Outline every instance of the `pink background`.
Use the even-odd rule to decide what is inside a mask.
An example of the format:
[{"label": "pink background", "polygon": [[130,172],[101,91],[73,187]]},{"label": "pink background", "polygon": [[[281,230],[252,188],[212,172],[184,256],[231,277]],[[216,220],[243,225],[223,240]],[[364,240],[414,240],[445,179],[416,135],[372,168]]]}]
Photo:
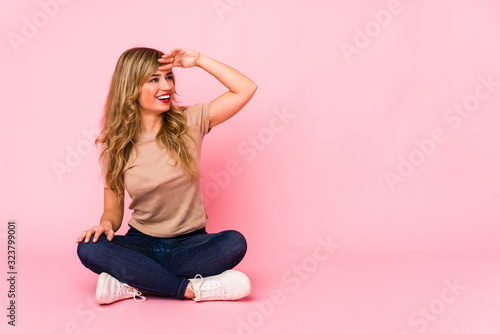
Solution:
[{"label": "pink background", "polygon": [[[0,12],[2,59],[0,139],[3,154],[0,201],[0,248],[5,252],[8,220],[17,221],[18,287],[16,328],[6,325],[7,281],[0,283],[2,329],[14,333],[115,333],[124,330],[158,333],[321,333],[372,334],[456,333],[498,334],[500,330],[499,203],[500,83],[499,2],[491,0],[277,1],[251,0],[123,1],[28,0],[2,3]],[[209,233],[232,228],[244,233],[250,246],[246,257],[237,268],[251,277],[254,291],[250,297],[237,302],[197,303],[155,297],[140,305],[127,300],[102,308],[92,300],[97,276],[79,264],[74,241],[81,231],[98,223],[102,210],[103,189],[96,151],[85,134],[95,137],[112,73],[120,53],[133,46],[147,46],[167,51],[175,47],[191,48],[230,65],[247,75],[260,86],[254,98],[241,112],[205,136],[202,159]],[[224,87],[201,69],[175,69],[179,100],[186,105],[209,101],[224,91]],[[227,163],[239,166],[238,173],[228,174]],[[66,166],[67,172],[57,175],[53,165]],[[7,277],[6,252],[1,267]],[[339,245],[322,248],[328,240]],[[462,116],[454,110],[465,104]],[[120,233],[125,233],[128,213]],[[386,181],[389,172],[396,183]]]}]

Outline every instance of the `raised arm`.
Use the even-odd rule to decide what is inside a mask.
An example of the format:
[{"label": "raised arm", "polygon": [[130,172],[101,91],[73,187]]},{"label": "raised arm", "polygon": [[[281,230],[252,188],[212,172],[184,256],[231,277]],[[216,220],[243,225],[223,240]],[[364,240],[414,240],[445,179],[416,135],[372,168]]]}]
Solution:
[{"label": "raised arm", "polygon": [[257,86],[253,81],[235,69],[227,65],[198,52],[187,49],[176,48],[162,57],[158,62],[165,63],[159,70],[168,70],[175,66],[185,68],[197,66],[203,69],[220,81],[228,90],[228,91],[216,98],[210,102],[210,127],[220,124],[233,116],[245,106],[255,93]]}]

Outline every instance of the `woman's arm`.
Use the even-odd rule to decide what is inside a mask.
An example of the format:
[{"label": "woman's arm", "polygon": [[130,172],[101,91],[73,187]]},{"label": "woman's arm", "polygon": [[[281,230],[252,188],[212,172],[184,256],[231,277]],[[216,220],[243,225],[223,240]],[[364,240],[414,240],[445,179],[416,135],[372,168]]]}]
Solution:
[{"label": "woman's arm", "polygon": [[253,96],[257,88],[256,84],[241,73],[229,66],[202,54],[198,59],[197,65],[212,75],[224,85],[229,91],[219,96],[210,103],[210,128],[225,121],[233,116],[244,107]]},{"label": "woman's arm", "polygon": [[122,223],[124,212],[124,204],[123,199],[119,202],[111,189],[104,188],[104,211],[101,217],[100,224],[84,231],[77,240],[77,242],[85,241],[87,243],[89,242],[92,235],[94,234],[93,242],[97,241],[101,234],[105,234],[110,242],[114,237],[114,233],[119,229]]},{"label": "woman's arm", "polygon": [[118,201],[113,191],[105,187],[104,190],[104,211],[101,217],[100,225],[108,225],[115,232],[119,229],[122,223],[124,212],[124,207],[123,196],[121,201]]},{"label": "woman's arm", "polygon": [[210,128],[225,121],[233,116],[245,106],[255,93],[257,86],[253,81],[235,69],[205,55],[192,50],[176,48],[169,53],[165,54],[159,61],[167,64],[159,68],[159,70],[168,70],[175,66],[187,68],[197,66],[203,69],[220,81],[229,91],[219,96],[210,103]]}]

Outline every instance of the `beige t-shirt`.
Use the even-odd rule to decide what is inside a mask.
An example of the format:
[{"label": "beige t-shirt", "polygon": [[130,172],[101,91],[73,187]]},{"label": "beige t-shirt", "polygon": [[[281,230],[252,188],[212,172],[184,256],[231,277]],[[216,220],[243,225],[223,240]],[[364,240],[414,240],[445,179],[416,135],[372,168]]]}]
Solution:
[{"label": "beige t-shirt", "polygon": [[[148,235],[159,237],[171,237],[191,232],[206,226],[208,216],[204,206],[200,179],[193,181],[183,171],[180,163],[173,167],[175,160],[169,155],[164,147],[155,141],[156,133],[141,135],[124,169],[124,185],[131,198],[129,209],[133,210],[129,225]],[[191,147],[191,153],[196,160],[199,167],[203,136],[209,132],[209,102],[188,107],[185,111],[187,119],[187,130],[196,143],[196,147],[192,147],[193,143],[189,140]]]}]

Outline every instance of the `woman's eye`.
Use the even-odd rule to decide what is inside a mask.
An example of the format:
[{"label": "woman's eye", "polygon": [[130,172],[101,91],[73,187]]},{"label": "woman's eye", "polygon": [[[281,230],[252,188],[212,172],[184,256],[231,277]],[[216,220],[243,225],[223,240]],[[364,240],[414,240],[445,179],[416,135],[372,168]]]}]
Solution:
[{"label": "woman's eye", "polygon": [[173,80],[173,76],[171,75],[170,75],[165,78],[168,80]]}]

